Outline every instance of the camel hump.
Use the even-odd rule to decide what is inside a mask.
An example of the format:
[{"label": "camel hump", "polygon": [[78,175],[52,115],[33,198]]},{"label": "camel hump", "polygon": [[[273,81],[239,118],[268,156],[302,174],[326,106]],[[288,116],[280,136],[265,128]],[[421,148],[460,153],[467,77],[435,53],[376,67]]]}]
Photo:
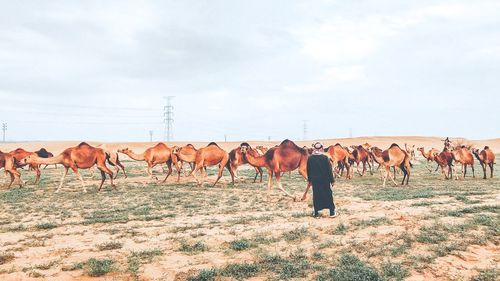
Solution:
[{"label": "camel hump", "polygon": [[485,150],[491,149],[488,147],[490,146],[485,146],[484,149]]},{"label": "camel hump", "polygon": [[288,139],[283,140],[280,144],[280,146],[285,145],[296,145],[294,142]]},{"label": "camel hump", "polygon": [[337,143],[333,146],[338,146],[342,147],[340,143]]},{"label": "camel hump", "polygon": [[298,146],[292,141],[288,139],[285,139],[285,140],[281,142],[280,147],[289,147],[297,150],[304,151],[305,151],[304,149]]},{"label": "camel hump", "polygon": [[189,143],[190,144],[188,144],[184,146],[194,148],[194,145],[193,145]]},{"label": "camel hump", "polygon": [[21,148],[18,148],[14,150],[13,153],[15,153],[24,152],[25,150]]},{"label": "camel hump", "polygon": [[215,142],[210,142],[207,146],[207,147],[210,146],[214,145],[215,146],[219,147],[217,143]]},{"label": "camel hump", "polygon": [[394,143],[392,143],[390,147],[391,148],[395,147],[400,148],[398,144]]},{"label": "camel hump", "polygon": [[89,146],[90,148],[90,145],[89,144],[85,142],[80,142],[82,143],[78,144],[78,147],[85,146]]}]

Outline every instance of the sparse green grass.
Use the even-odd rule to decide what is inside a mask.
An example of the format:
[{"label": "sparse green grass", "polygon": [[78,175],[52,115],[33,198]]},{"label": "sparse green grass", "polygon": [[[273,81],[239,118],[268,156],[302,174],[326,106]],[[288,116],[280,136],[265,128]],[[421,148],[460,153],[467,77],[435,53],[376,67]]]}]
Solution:
[{"label": "sparse green grass", "polygon": [[497,281],[500,276],[500,272],[498,268],[487,268],[489,269],[484,269],[479,271],[478,275],[472,278],[472,281]]},{"label": "sparse green grass", "polygon": [[41,230],[45,230],[52,229],[57,227],[57,224],[49,222],[44,222],[46,223],[41,223],[36,225],[36,228]]},{"label": "sparse green grass", "polygon": [[383,279],[375,269],[369,265],[362,261],[357,257],[353,255],[347,254],[343,254],[340,258],[337,266],[329,270],[329,271],[318,276],[317,281],[330,280],[352,280],[375,281],[382,281]]},{"label": "sparse green grass", "polygon": [[283,238],[288,241],[292,241],[301,240],[305,238],[309,233],[309,232],[308,228],[304,227],[301,227],[294,229],[283,234]]},{"label": "sparse green grass", "polygon": [[106,242],[101,244],[97,244],[96,247],[99,251],[113,250],[117,249],[121,249],[123,246],[124,245],[120,242],[113,241],[109,242]]},{"label": "sparse green grass", "polygon": [[92,258],[87,261],[88,271],[88,275],[92,277],[97,277],[102,276],[110,272],[112,268],[114,261],[110,259],[100,259]]},{"label": "sparse green grass", "polygon": [[230,242],[229,244],[231,249],[237,251],[242,251],[255,246],[251,241],[245,238],[240,239],[236,240]]},{"label": "sparse green grass", "polygon": [[186,253],[190,253],[190,254],[203,252],[208,250],[208,246],[204,243],[202,241],[198,241],[193,243],[190,243],[185,241],[181,241],[181,245],[179,250]]}]

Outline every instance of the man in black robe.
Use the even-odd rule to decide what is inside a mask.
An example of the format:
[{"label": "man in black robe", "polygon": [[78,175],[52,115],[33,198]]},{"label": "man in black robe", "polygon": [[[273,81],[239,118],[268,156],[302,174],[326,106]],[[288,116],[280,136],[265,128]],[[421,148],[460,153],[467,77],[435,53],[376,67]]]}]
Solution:
[{"label": "man in black robe", "polygon": [[307,197],[307,193],[311,186],[313,187],[313,193],[314,217],[319,217],[319,210],[330,209],[330,217],[336,217],[337,215],[335,210],[335,206],[333,201],[332,188],[334,181],[334,177],[331,163],[328,157],[324,153],[323,145],[320,143],[315,143],[313,146],[313,151],[307,162],[307,169],[308,183],[302,199],[304,201]]}]

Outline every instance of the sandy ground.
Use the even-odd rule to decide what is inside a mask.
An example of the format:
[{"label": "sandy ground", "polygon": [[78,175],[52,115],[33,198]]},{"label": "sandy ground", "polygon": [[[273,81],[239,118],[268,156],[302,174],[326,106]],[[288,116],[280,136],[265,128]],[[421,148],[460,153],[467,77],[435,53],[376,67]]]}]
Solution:
[{"label": "sandy ground", "polygon": [[[367,142],[372,145],[382,148],[388,148],[392,143],[396,143],[403,147],[405,143],[411,145],[415,145],[416,148],[423,147],[427,150],[433,147],[439,149],[443,146],[442,138],[438,137],[399,136],[390,136],[388,137],[368,137],[346,138],[319,140],[326,146],[338,143],[346,146],[362,144]],[[79,144],[82,141],[42,141],[38,142],[21,142],[0,144],[0,151],[10,151],[15,149],[21,147],[29,151],[35,151],[43,147],[49,151],[55,153],[59,153],[66,148]],[[94,141],[87,141],[90,145],[106,144],[112,147],[121,148],[129,148],[135,150],[139,153],[143,150],[156,144],[158,142],[120,142],[110,143]],[[500,151],[500,138],[487,140],[470,140],[463,138],[451,138],[451,140],[455,140],[481,148],[487,145],[495,151]],[[197,148],[205,146],[209,143],[207,142],[176,141],[167,143],[170,146],[181,146],[189,143],[193,144]],[[246,141],[253,146],[260,145],[271,147],[280,143],[280,141]],[[230,150],[238,146],[242,141],[237,142],[217,142],[223,149]],[[311,146],[313,141],[294,141],[301,146]]]},{"label": "sandy ground", "polygon": [[[8,190],[4,186],[4,177],[0,177],[0,280],[182,280],[198,277],[202,269],[218,269],[216,280],[283,280],[313,280],[335,268],[339,270],[339,259],[348,252],[389,280],[469,280],[479,274],[490,274],[494,281],[498,276],[498,265],[500,261],[499,216],[500,180],[496,178],[485,180],[468,177],[462,181],[443,181],[438,174],[429,173],[420,157],[414,163],[410,185],[382,188],[378,173],[348,180],[340,177],[335,186],[335,194],[340,216],[335,219],[315,219],[310,217],[311,198],[304,202],[293,202],[274,189],[269,194],[262,183],[252,183],[253,169],[242,166],[237,184],[233,187],[226,172],[220,185],[213,187],[208,186],[214,179],[215,169],[210,170],[205,188],[196,186],[193,179],[183,177],[179,184],[171,177],[165,184],[145,177],[144,162],[124,161],[129,178],[118,175],[116,190],[109,188],[107,181],[105,191],[97,194],[98,174],[83,173],[91,192],[83,194],[77,178],[70,173],[62,193],[53,193],[63,169],[44,169],[40,185]],[[441,148],[440,138],[408,137],[374,137],[350,139],[324,140],[325,144],[340,143],[344,145],[367,143],[381,147],[395,143]],[[0,150],[7,151],[20,147],[33,151],[43,146],[55,154],[79,142],[32,142],[0,145]],[[89,261],[93,258],[111,260],[113,264],[107,273],[99,277],[91,277],[93,271]],[[296,172],[284,178],[284,187],[296,195],[303,191],[304,181]],[[487,145],[500,152],[500,139],[480,141],[466,141],[479,147]],[[130,147],[140,153],[152,143],[116,143],[116,148]],[[279,255],[281,260],[270,266],[262,258],[267,255]],[[226,268],[241,264],[255,266],[256,273],[244,268],[231,271]],[[22,170],[23,178],[31,183],[34,178],[32,171]],[[239,141],[219,144],[227,150],[239,146]],[[253,145],[273,145],[279,142],[249,142]],[[207,143],[192,143],[199,148]],[[163,173],[159,167],[154,172],[159,175]],[[476,174],[483,175],[476,164]],[[298,142],[300,146],[312,142]]]}]

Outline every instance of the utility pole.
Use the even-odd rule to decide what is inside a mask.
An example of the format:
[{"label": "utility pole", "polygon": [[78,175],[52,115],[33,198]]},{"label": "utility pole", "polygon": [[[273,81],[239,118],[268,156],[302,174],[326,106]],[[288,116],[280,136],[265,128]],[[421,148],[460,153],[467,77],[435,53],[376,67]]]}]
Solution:
[{"label": "utility pole", "polygon": [[227,135],[225,133],[224,138],[224,142],[227,142]]},{"label": "utility pole", "polygon": [[271,136],[268,136],[268,142],[272,141],[271,140]]},{"label": "utility pole", "polygon": [[2,123],[3,138],[3,142],[7,141],[5,139],[5,138],[7,127],[7,123]]},{"label": "utility pole", "polygon": [[166,100],[166,104],[164,107],[164,121],[165,125],[164,130],[164,138],[167,142],[173,140],[173,107],[171,103],[171,100],[175,97],[173,96],[167,96],[163,98],[167,99]]},{"label": "utility pole", "polygon": [[153,135],[154,131],[152,130],[150,130],[149,133],[150,138],[150,142],[152,142]]},{"label": "utility pole", "polygon": [[307,124],[308,121],[307,120],[303,120],[303,140],[305,141],[307,138],[308,129]]}]

